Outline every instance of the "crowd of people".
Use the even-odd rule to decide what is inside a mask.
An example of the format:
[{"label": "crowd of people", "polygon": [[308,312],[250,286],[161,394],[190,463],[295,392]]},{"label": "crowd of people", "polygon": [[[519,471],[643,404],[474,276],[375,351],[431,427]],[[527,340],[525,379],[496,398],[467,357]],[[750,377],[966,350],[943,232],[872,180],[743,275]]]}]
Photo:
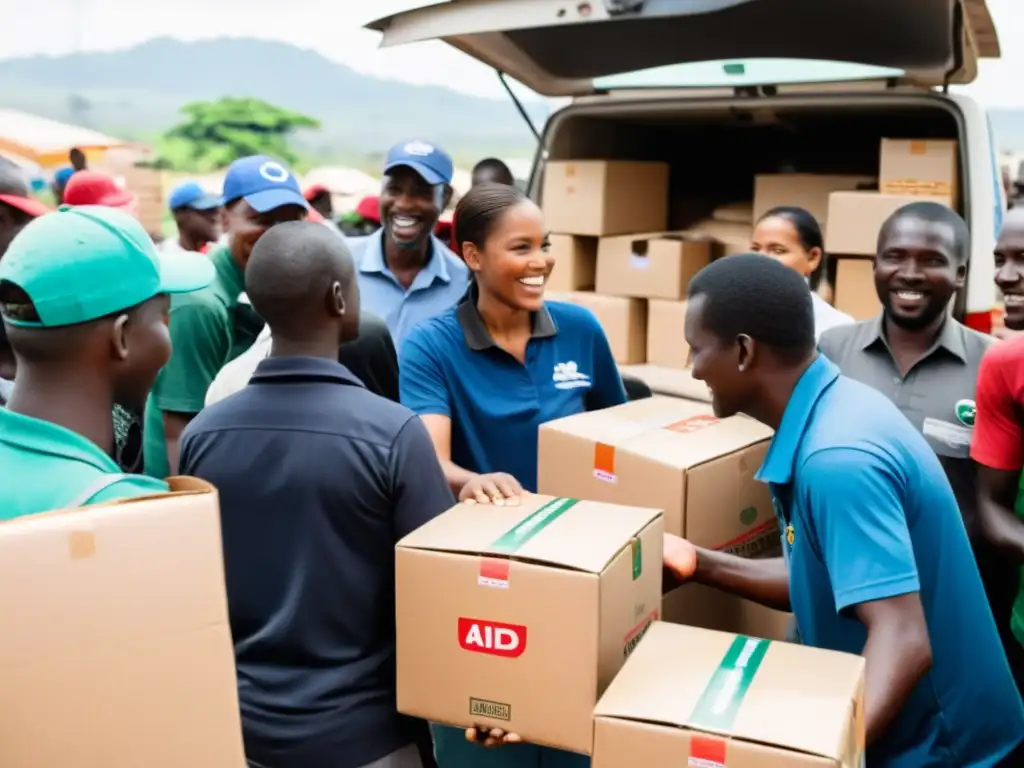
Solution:
[{"label": "crowd of people", "polygon": [[[590,765],[587,757],[524,743],[517,735],[481,726],[462,730],[403,717],[395,708],[394,544],[457,502],[514,506],[537,486],[537,430],[545,421],[624,403],[628,394],[602,329],[590,311],[543,296],[554,264],[542,213],[496,160],[477,165],[472,188],[458,201],[448,243],[437,235],[437,224],[452,198],[453,161],[441,147],[419,140],[399,143],[386,155],[376,212],[367,210],[357,235],[339,229],[324,189],[302,190],[292,170],[269,156],[244,157],[228,168],[220,196],[187,182],[169,195],[178,236],[157,246],[133,215],[133,196],[104,176],[77,165],[54,179],[61,209],[44,209],[14,173],[0,173],[0,450],[2,519],[162,492],[176,473],[204,478],[219,489],[228,599],[246,752],[253,768],[545,768]],[[882,313],[860,323],[834,309],[827,299],[828,263],[818,222],[800,207],[774,208],[757,222],[748,254],[718,259],[691,280],[685,327],[695,378],[708,383],[716,415],[746,414],[776,430],[759,476],[775,501],[783,557],[754,560],[703,550],[676,536],[665,537],[665,588],[700,582],[794,614],[793,642],[866,656],[867,765],[899,768],[1024,766],[1024,591],[1024,335],[997,342],[958,323],[948,309],[967,274],[969,232],[954,210],[924,202],[903,207],[882,226],[873,267]],[[1024,208],[1008,214],[994,257],[1009,330],[1024,330]],[[555,374],[571,361],[578,378],[566,388]]]}]

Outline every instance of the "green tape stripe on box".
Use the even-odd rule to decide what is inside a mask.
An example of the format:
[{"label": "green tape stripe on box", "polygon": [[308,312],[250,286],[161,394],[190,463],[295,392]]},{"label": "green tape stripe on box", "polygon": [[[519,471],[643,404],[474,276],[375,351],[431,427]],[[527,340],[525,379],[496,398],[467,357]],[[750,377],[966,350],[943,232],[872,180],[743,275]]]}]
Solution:
[{"label": "green tape stripe on box", "polygon": [[641,539],[637,537],[631,540],[632,568],[632,577],[635,582],[642,574],[643,559]]},{"label": "green tape stripe on box", "polygon": [[688,721],[688,726],[715,731],[730,731],[747,692],[769,648],[770,640],[741,636],[736,637],[705,688]]},{"label": "green tape stripe on box", "polygon": [[551,501],[539,508],[496,540],[491,546],[495,549],[505,553],[511,553],[515,552],[555,520],[578,503],[578,499],[559,498]]}]

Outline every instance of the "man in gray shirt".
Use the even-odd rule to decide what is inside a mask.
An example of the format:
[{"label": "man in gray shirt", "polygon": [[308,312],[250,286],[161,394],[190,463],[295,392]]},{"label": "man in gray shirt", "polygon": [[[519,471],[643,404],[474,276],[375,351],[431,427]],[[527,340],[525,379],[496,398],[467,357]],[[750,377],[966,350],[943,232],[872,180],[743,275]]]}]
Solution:
[{"label": "man in gray shirt", "polygon": [[949,305],[964,284],[969,255],[969,234],[966,224],[956,212],[938,203],[918,202],[899,209],[881,226],[874,266],[875,287],[884,310],[872,319],[825,331],[819,342],[819,350],[839,366],[843,374],[874,387],[892,400],[907,419],[920,430],[938,456],[956,496],[1001,633],[1008,622],[1013,594],[1003,594],[1012,580],[999,572],[998,561],[982,541],[977,514],[976,471],[969,454],[975,414],[975,389],[981,358],[993,339],[963,326],[949,316]]}]

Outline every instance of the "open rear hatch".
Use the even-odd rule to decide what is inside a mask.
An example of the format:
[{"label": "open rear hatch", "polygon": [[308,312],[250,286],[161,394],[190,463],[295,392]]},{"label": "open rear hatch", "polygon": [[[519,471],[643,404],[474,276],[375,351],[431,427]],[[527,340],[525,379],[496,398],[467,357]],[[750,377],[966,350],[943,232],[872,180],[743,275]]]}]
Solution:
[{"label": "open rear hatch", "polygon": [[673,65],[742,58],[848,62],[900,70],[904,81],[927,86],[969,83],[976,77],[978,58],[999,58],[999,42],[985,0],[450,0],[376,20],[366,27],[382,33],[384,47],[438,38],[545,96],[579,96],[601,91],[594,80]]}]

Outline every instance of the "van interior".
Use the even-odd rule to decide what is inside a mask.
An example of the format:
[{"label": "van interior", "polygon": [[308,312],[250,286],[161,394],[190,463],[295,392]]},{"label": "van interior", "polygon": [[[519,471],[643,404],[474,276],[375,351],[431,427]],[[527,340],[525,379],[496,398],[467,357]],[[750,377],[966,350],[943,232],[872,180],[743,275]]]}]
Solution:
[{"label": "van interior", "polygon": [[[678,103],[674,106],[650,102],[570,109],[548,129],[547,160],[581,160],[590,159],[662,161],[670,163],[671,229],[682,230],[709,216],[718,205],[752,201],[755,175],[787,172],[878,176],[881,138],[960,139],[959,119],[948,102],[923,96],[869,107],[849,99],[829,105],[818,99],[748,106]],[[539,179],[534,179],[534,191],[540,193]]]}]

